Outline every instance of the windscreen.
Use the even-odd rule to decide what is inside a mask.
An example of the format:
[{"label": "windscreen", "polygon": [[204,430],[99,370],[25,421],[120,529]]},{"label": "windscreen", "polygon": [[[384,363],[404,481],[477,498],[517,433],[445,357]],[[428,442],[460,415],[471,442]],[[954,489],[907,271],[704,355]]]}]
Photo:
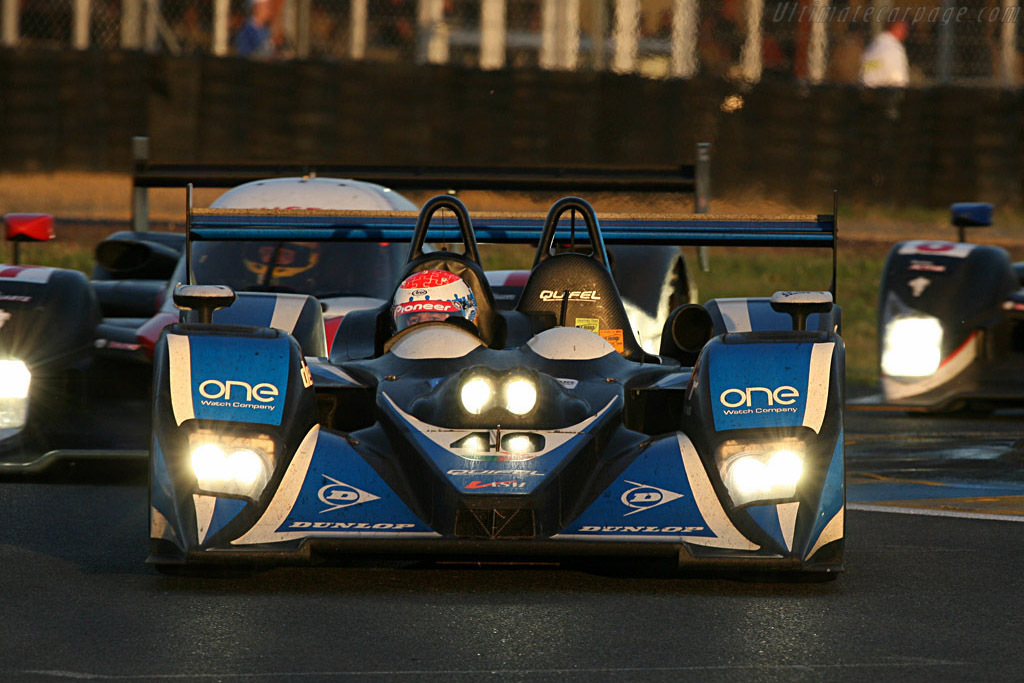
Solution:
[{"label": "windscreen", "polygon": [[407,244],[353,243],[204,241],[193,243],[192,264],[196,284],[226,284],[237,291],[270,291],[309,294],[322,298],[354,296],[390,299],[406,263],[408,248]]}]

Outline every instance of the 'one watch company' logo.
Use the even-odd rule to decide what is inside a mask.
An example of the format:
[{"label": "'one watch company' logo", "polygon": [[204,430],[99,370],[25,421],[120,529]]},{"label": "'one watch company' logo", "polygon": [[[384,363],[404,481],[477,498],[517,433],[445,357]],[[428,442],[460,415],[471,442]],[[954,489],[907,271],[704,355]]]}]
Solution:
[{"label": "'one watch company' logo", "polygon": [[247,382],[238,380],[228,380],[224,381],[213,379],[202,381],[198,388],[200,394],[203,398],[202,405],[222,407],[250,408],[268,410],[273,410],[273,406],[265,404],[274,402],[279,393],[279,389],[272,384],[265,382],[253,385]]},{"label": "'one watch company' logo", "polygon": [[719,398],[721,405],[725,408],[723,412],[728,415],[733,415],[763,413],[797,413],[797,408],[793,405],[800,396],[799,392],[795,387],[784,385],[773,389],[763,387],[729,388],[722,392]]}]

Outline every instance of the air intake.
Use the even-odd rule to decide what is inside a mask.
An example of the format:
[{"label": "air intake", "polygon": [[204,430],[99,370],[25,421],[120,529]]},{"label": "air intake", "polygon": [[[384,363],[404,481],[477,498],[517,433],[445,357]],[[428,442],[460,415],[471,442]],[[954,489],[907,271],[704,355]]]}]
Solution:
[{"label": "air intake", "polygon": [[529,509],[474,509],[462,508],[456,512],[455,535],[464,538],[533,538],[536,534],[535,530],[534,511]]}]

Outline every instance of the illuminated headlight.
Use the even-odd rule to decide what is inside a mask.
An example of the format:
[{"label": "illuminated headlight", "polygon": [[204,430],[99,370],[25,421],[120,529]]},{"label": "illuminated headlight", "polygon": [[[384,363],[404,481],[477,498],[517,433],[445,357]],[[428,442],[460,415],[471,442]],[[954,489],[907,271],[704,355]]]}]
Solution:
[{"label": "illuminated headlight", "polygon": [[31,373],[24,362],[19,360],[0,360],[0,399],[25,399],[28,395],[31,379]]},{"label": "illuminated headlight", "polygon": [[545,440],[542,435],[533,433],[510,433],[503,436],[501,443],[502,450],[514,456],[524,456],[543,451],[545,446]]},{"label": "illuminated headlight", "polygon": [[729,441],[720,448],[718,462],[722,477],[735,504],[742,505],[760,501],[781,500],[793,498],[804,471],[804,455],[802,443],[796,439],[789,439],[778,442],[759,444],[741,444]]},{"label": "illuminated headlight", "polygon": [[210,493],[245,497],[256,500],[266,486],[273,470],[274,454],[273,442],[268,436],[242,437],[216,434],[209,430],[200,430],[190,435],[191,466],[200,490]]},{"label": "illuminated headlight", "polygon": [[464,410],[473,415],[481,415],[495,406],[499,406],[516,416],[525,416],[535,409],[538,402],[538,388],[534,380],[520,372],[513,371],[505,378],[486,371],[480,372],[472,372],[462,380],[459,386],[459,399]]},{"label": "illuminated headlight", "polygon": [[505,403],[507,409],[511,412],[517,415],[524,415],[532,410],[537,402],[537,390],[535,384],[530,380],[523,378],[517,378],[508,382],[504,387]]},{"label": "illuminated headlight", "polygon": [[507,439],[506,442],[503,446],[509,453],[519,454],[529,452],[533,450],[531,441],[527,435],[516,435]]},{"label": "illuminated headlight", "polygon": [[490,444],[487,433],[474,433],[460,439],[451,444],[451,448],[465,451],[471,454],[487,454],[490,450]]},{"label": "illuminated headlight", "polygon": [[460,398],[465,411],[478,416],[490,402],[493,392],[492,386],[489,381],[481,377],[477,377],[469,380],[462,386],[460,393]]},{"label": "illuminated headlight", "polygon": [[31,380],[31,373],[24,362],[19,360],[0,360],[0,429],[15,429],[24,426],[27,417],[28,397]]},{"label": "illuminated headlight", "polygon": [[500,444],[493,444],[491,440],[495,435],[487,432],[476,432],[467,435],[451,443],[450,448],[462,451],[458,454],[466,457],[498,455],[505,459],[521,458],[544,450],[545,440],[542,435],[528,432],[518,432],[506,433],[501,436]]},{"label": "illuminated headlight", "polygon": [[937,370],[941,361],[941,346],[944,332],[938,319],[929,316],[896,317],[888,322],[885,329],[881,361],[882,372],[886,375],[900,377],[919,377],[931,375]]}]

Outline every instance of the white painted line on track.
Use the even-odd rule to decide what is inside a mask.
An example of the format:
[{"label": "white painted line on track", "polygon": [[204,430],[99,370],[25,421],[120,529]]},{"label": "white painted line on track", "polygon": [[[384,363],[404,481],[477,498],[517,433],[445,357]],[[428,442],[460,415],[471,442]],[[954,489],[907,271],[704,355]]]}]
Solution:
[{"label": "white painted line on track", "polygon": [[888,513],[972,519],[996,521],[1024,522],[1024,515],[1006,515],[945,510],[930,508],[916,508],[863,504],[848,504],[846,509],[861,511],[884,512]]},{"label": "white painted line on track", "polygon": [[548,669],[412,670],[275,672],[262,673],[249,671],[244,673],[122,674],[111,675],[59,670],[28,670],[16,672],[22,676],[28,675],[85,680],[229,679],[242,678],[247,679],[268,678],[285,680],[303,677],[347,677],[442,676],[468,676],[475,677],[505,674],[526,675],[549,674],[624,674],[702,671],[800,671],[809,672],[835,670],[900,669],[922,667],[979,666],[976,662],[935,659],[919,657],[898,657],[889,661],[883,660],[856,663],[771,664],[717,664],[663,667],[552,668]]}]

